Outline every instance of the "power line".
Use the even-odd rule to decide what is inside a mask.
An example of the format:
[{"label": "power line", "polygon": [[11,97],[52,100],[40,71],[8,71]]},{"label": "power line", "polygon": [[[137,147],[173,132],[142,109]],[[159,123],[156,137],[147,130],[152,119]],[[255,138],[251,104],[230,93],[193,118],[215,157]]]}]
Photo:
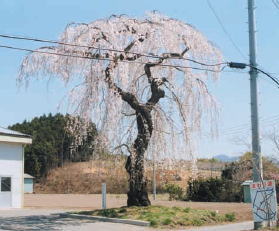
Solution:
[{"label": "power line", "polygon": [[247,58],[243,53],[241,50],[234,41],[232,37],[224,25],[216,10],[214,8],[211,2],[209,1],[211,0],[207,0],[207,3],[212,12],[220,25],[223,31],[226,35],[230,41],[231,43],[238,52],[242,57],[245,61]]},{"label": "power line", "polygon": [[[225,136],[230,136],[239,134],[243,134],[249,132],[250,134],[251,130],[250,125],[249,128],[247,128],[248,126],[245,128],[243,128],[238,130],[225,132],[220,135]],[[265,122],[261,123],[263,122],[260,123],[263,124],[266,129],[266,127],[268,127],[273,126],[277,124],[278,124],[279,120],[278,118],[277,120],[275,120],[267,122]]]},{"label": "power line", "polygon": [[[225,128],[220,131],[219,132],[219,136],[222,137],[226,136],[225,137],[237,135],[251,133],[251,124],[247,122],[239,125],[227,128]],[[279,114],[273,116],[264,118],[260,118],[260,123],[266,127],[274,126],[275,124],[279,124]],[[204,136],[207,137],[207,135]]]},{"label": "power line", "polygon": [[[123,53],[128,53],[141,56],[153,58],[157,58],[161,59],[164,58],[163,56],[155,55],[127,51],[108,48],[99,48],[92,46],[76,44],[68,43],[52,40],[41,39],[29,37],[21,36],[17,36],[5,34],[0,34],[0,37],[11,39],[23,40],[39,42],[46,43],[50,43],[62,45],[75,47],[88,48],[98,50],[110,51]],[[94,59],[106,61],[115,61],[108,58],[100,58],[102,57],[96,58],[92,57],[61,53],[43,51],[17,47],[1,45],[0,47],[5,48],[24,51],[40,53],[56,55],[60,55],[61,56],[77,58]],[[189,61],[204,66],[212,67],[224,65],[229,65],[234,63],[224,62],[213,64],[204,63],[199,61],[187,58],[179,57],[171,57],[168,59],[181,59]],[[219,71],[214,71],[216,70],[194,67],[187,67],[179,65],[159,64],[159,66],[172,67],[177,68],[190,69],[213,72],[222,72],[225,66]],[[279,86],[279,80],[275,77],[272,76],[268,73],[259,68],[252,66],[248,64],[243,64],[244,66],[248,66],[255,69],[268,77]],[[209,0],[207,0],[209,6],[212,10],[225,32],[228,33],[222,22]],[[121,62],[136,63],[146,64],[146,62],[136,61],[120,60]],[[241,50],[236,46],[239,51]],[[232,39],[233,44],[235,44]]]},{"label": "power line", "polygon": [[275,84],[274,86],[274,82],[270,79],[265,78],[261,78],[261,80],[265,81],[267,83],[272,86],[276,88],[278,88]]},{"label": "power line", "polygon": [[271,76],[270,74],[266,72],[261,69],[251,65],[246,64],[248,65],[246,66],[252,67],[250,68],[254,69],[259,72],[267,76],[274,82],[278,85],[278,89],[279,87],[279,80],[275,77]]},{"label": "power line", "polygon": [[[250,128],[251,124],[250,123],[246,123],[244,124],[238,125],[230,128],[224,129],[220,132],[222,136],[223,135],[233,135],[245,132],[250,131]],[[270,117],[264,118],[260,118],[261,125],[262,124],[266,126],[269,126],[274,124],[275,123],[279,121],[279,115],[275,115]],[[247,128],[248,126],[249,128]]]},{"label": "power line", "polygon": [[76,44],[69,43],[52,40],[41,39],[28,37],[18,36],[4,34],[0,34],[0,37],[5,38],[21,40],[33,41],[38,42],[45,43],[49,43],[62,45],[76,47],[84,48],[88,48],[97,50],[101,50],[117,52],[123,52],[132,54],[137,55],[139,55],[152,58],[160,58],[160,56],[155,55],[143,54],[139,54],[141,53],[127,51],[114,49],[108,48],[101,48],[92,46]]},{"label": "power line", "polygon": [[[213,13],[217,20],[224,32],[228,37],[233,45],[242,57],[246,60],[246,58],[245,56],[239,48],[234,41],[231,36],[226,29],[221,19],[217,13],[217,12],[214,8],[210,1],[211,0],[207,0],[207,3],[209,7]],[[245,65],[248,66],[256,70],[269,77],[272,81],[276,83],[279,89],[279,79],[270,75],[270,74],[266,72],[261,69],[254,66],[252,66],[248,64]],[[279,0],[272,0],[275,6],[279,9]]]},{"label": "power line", "polygon": [[277,9],[279,9],[279,1],[277,0],[272,0],[272,2]]},{"label": "power line", "polygon": [[249,67],[251,68],[250,72],[252,69],[256,70],[256,73],[260,72],[261,73],[265,75],[271,79],[271,80],[277,84],[277,85],[279,89],[279,79],[277,79],[277,78],[270,75],[270,74],[254,65],[247,64],[245,63],[229,62],[228,65],[231,68],[242,69],[246,69],[244,68]]},{"label": "power line", "polygon": [[[69,54],[53,52],[48,51],[36,50],[24,48],[16,47],[12,46],[0,45],[0,48],[12,49],[15,50],[31,52],[37,53],[54,55],[67,57],[76,58],[91,59],[105,61],[115,61],[115,60],[107,58],[103,58],[99,57],[99,58],[94,57],[84,56]],[[185,69],[190,69],[204,71],[219,73],[223,70],[218,71],[210,69],[200,68],[196,67],[184,66],[180,65],[164,64],[159,64],[156,66],[169,67]],[[117,60],[120,62],[133,63],[144,64],[148,64],[148,62],[135,61],[123,60]]]},{"label": "power line", "polygon": [[[77,47],[84,48],[94,49],[98,51],[99,50],[117,52],[122,53],[126,53],[135,55],[147,57],[152,58],[156,58],[160,59],[165,57],[163,56],[151,54],[147,54],[135,52],[128,51],[115,49],[109,48],[103,48],[92,46],[76,44],[68,43],[59,41],[42,39],[29,37],[21,36],[17,36],[5,34],[0,34],[0,37],[5,38],[11,39],[22,40],[32,41],[44,43],[49,43],[67,46]],[[177,56],[178,57],[170,57],[170,59],[181,59],[185,60],[204,66],[212,67],[221,65],[226,64],[225,62],[213,64],[210,64],[198,61],[193,59],[181,57]]]},{"label": "power line", "polygon": [[[260,121],[265,123],[268,122],[275,121],[279,120],[279,114],[277,115],[276,115],[264,118],[260,118]],[[223,132],[232,130],[242,128],[250,125],[250,123],[246,123],[239,125],[235,126],[222,130]]]}]

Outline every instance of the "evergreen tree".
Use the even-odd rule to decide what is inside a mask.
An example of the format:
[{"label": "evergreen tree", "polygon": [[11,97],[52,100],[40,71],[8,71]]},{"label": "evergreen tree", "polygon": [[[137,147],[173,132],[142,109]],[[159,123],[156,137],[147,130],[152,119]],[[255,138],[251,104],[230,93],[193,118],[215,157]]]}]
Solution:
[{"label": "evergreen tree", "polygon": [[31,145],[26,146],[25,151],[25,172],[34,176],[38,179],[45,176],[51,169],[62,166],[66,162],[88,161],[93,153],[94,147],[93,142],[97,133],[95,125],[92,122],[87,129],[87,134],[79,145],[73,148],[73,144],[75,137],[74,135],[69,133],[66,126],[70,118],[68,115],[57,114],[55,115],[50,114],[48,115],[44,115],[40,117],[36,117],[29,122],[25,121],[22,123],[18,123],[11,126],[8,128],[10,129],[31,135],[33,141]]}]

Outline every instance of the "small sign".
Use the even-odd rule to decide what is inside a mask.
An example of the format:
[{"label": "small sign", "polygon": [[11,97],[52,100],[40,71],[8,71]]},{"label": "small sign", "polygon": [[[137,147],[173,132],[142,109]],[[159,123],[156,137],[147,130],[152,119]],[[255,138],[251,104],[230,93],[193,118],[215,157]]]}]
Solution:
[{"label": "small sign", "polygon": [[277,203],[276,194],[275,181],[273,180],[265,180],[261,182],[254,182],[250,184],[250,188],[252,205],[254,221],[256,222],[271,221],[275,221],[277,218]]}]

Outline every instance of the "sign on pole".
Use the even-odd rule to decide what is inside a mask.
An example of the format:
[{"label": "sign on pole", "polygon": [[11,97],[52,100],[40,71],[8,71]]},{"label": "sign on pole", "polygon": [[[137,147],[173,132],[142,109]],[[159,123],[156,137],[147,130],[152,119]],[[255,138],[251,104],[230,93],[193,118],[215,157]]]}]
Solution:
[{"label": "sign on pole", "polygon": [[261,182],[254,182],[250,184],[251,199],[253,212],[254,221],[257,222],[272,221],[276,221],[277,217],[277,201],[276,194],[275,181],[273,180],[265,180]]}]

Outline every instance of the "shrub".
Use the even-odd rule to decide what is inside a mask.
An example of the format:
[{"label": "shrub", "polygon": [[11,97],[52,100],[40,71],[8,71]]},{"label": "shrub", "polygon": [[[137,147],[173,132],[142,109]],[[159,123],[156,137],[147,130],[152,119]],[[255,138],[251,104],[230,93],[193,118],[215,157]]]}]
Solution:
[{"label": "shrub", "polygon": [[169,194],[169,198],[170,202],[172,200],[181,200],[183,197],[183,189],[179,186],[175,184],[166,184],[164,188],[164,191]]},{"label": "shrub", "polygon": [[151,219],[149,220],[150,222],[150,226],[155,227],[159,224],[158,223],[155,219]]},{"label": "shrub", "polygon": [[199,226],[203,225],[204,222],[200,219],[195,219],[192,221],[192,225],[195,226]]},{"label": "shrub", "polygon": [[117,217],[117,212],[113,209],[103,209],[105,210],[100,210],[98,213],[99,216],[103,216],[113,218]]},{"label": "shrub", "polygon": [[197,179],[188,181],[187,198],[188,200],[197,201],[210,201],[215,202],[213,201],[218,201],[220,197],[220,193],[223,189],[223,183],[221,179],[214,178],[211,178],[207,179]]},{"label": "shrub", "polygon": [[236,218],[235,217],[235,213],[229,213],[225,214],[225,217],[226,221],[230,221],[231,222],[235,220]]},{"label": "shrub", "polygon": [[210,214],[212,217],[216,217],[217,213],[215,211],[211,211]]},{"label": "shrub", "polygon": [[127,209],[125,208],[120,208],[119,213],[126,213],[127,211]]},{"label": "shrub", "polygon": [[238,202],[242,201],[243,195],[241,185],[239,182],[235,182],[231,180],[222,179],[214,178],[210,178],[208,179],[198,179],[192,180],[188,182],[188,186],[186,200],[198,201],[211,202]]},{"label": "shrub", "polygon": [[172,220],[169,218],[165,218],[167,219],[164,219],[162,223],[163,225],[167,225],[171,224]]}]

